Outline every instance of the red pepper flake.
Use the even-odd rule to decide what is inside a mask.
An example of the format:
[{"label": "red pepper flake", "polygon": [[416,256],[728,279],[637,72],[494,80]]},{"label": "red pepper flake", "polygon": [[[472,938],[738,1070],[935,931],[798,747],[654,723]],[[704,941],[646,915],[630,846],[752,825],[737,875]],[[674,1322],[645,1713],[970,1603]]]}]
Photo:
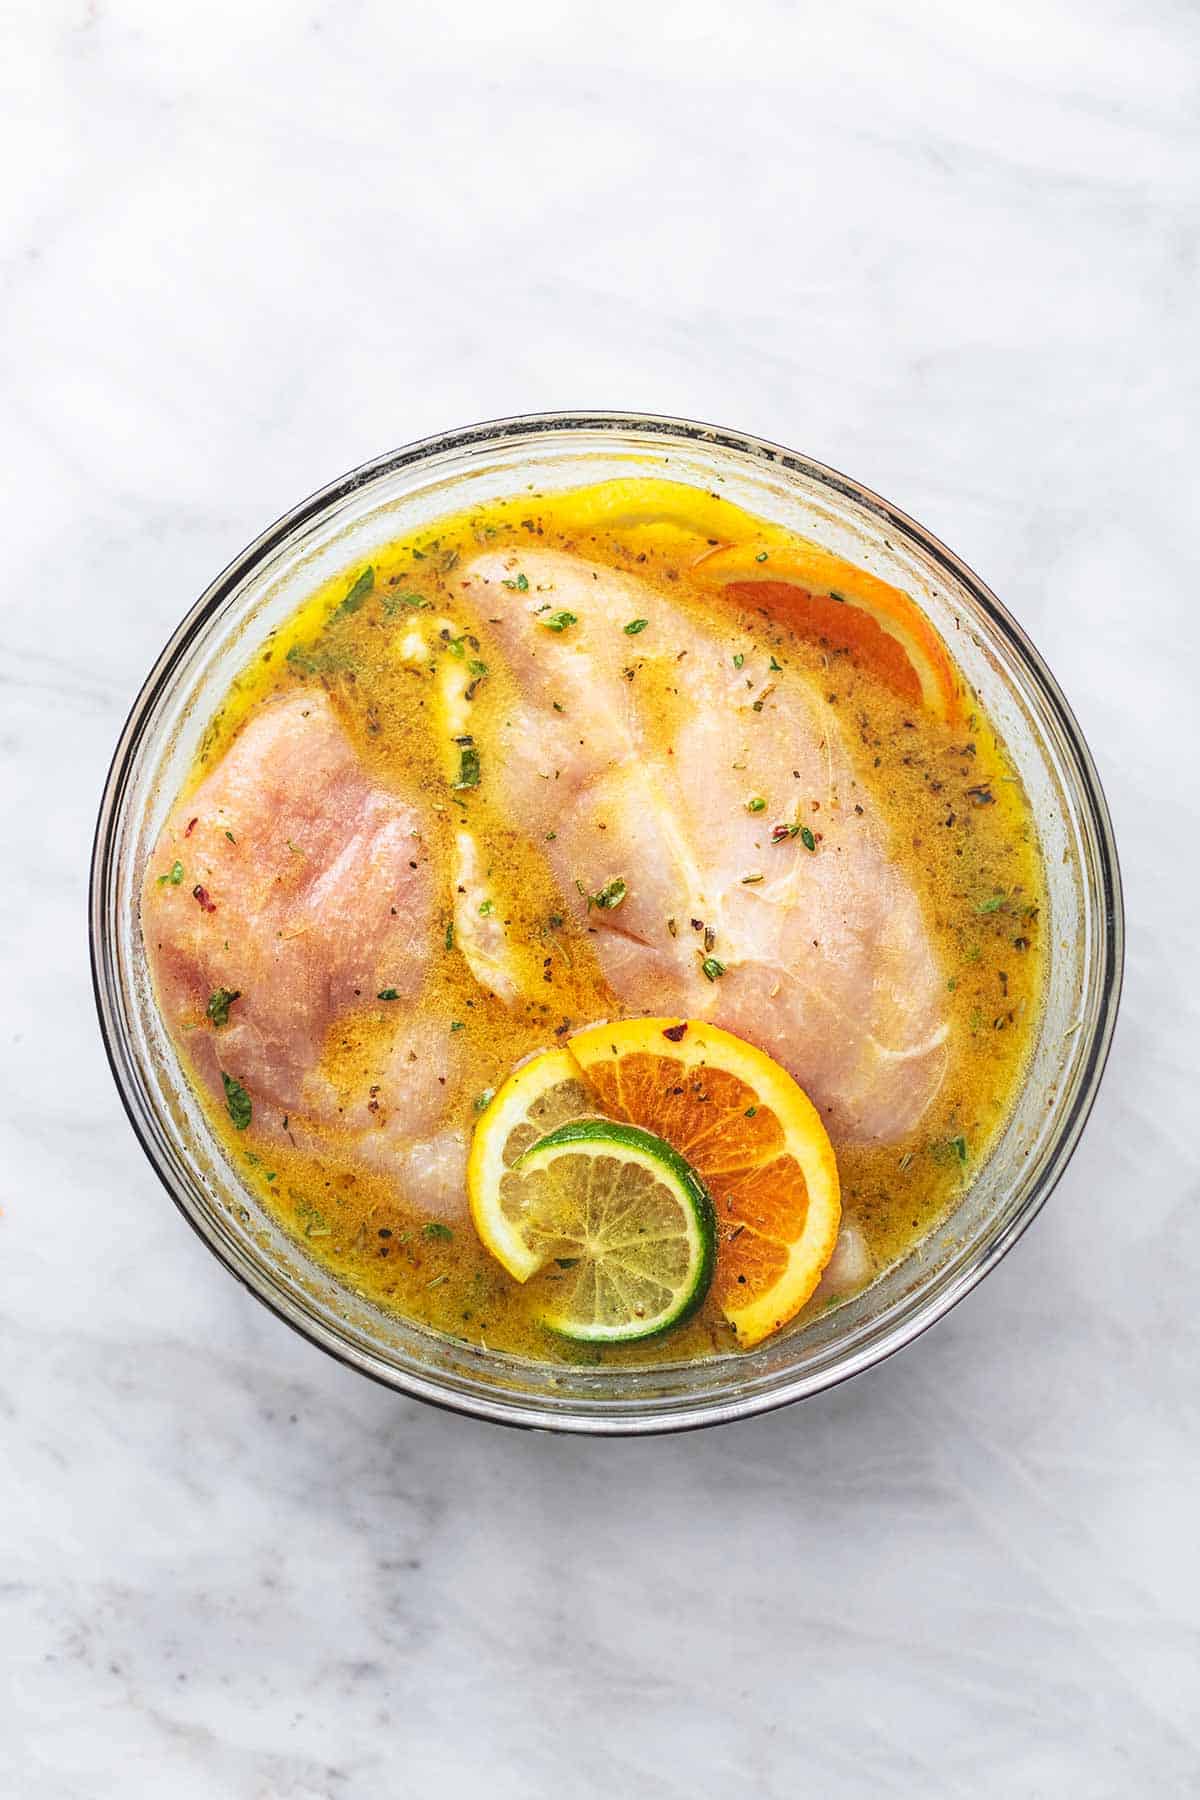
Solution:
[{"label": "red pepper flake", "polygon": [[206,888],[202,884],[197,884],[192,891],[193,896],[205,912],[212,913],[217,910],[216,905],[211,899]]},{"label": "red pepper flake", "polygon": [[189,822],[183,834],[185,838],[190,837],[195,825],[198,821],[198,817],[193,817]]},{"label": "red pepper flake", "polygon": [[689,1027],[685,1022],[671,1027],[664,1028],[663,1036],[671,1042],[678,1043],[683,1039]]}]

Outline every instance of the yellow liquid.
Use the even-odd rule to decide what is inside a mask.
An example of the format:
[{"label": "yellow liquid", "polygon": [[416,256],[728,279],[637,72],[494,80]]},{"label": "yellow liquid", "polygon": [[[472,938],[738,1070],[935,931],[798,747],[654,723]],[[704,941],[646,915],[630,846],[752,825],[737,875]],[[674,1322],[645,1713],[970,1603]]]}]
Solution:
[{"label": "yellow liquid", "polygon": [[[460,955],[440,952],[451,909],[445,902],[415,1027],[434,1054],[453,1037],[458,1081],[444,1123],[472,1130],[478,1098],[531,1052],[563,1041],[569,1031],[625,1011],[600,972],[588,934],[574,919],[536,844],[479,789],[452,797],[438,722],[437,662],[456,651],[436,634],[431,656],[413,666],[401,652],[415,621],[450,620],[457,651],[488,667],[471,700],[473,733],[484,746],[518,694],[486,627],[456,607],[455,570],[481,551],[538,544],[640,576],[702,622],[736,623],[746,647],[810,671],[839,715],[856,781],[889,831],[891,855],[916,889],[946,985],[951,1054],[945,1081],[918,1127],[903,1141],[876,1148],[837,1145],[844,1209],[859,1224],[880,1269],[902,1257],[947,1214],[1011,1109],[1028,1057],[1040,1004],[1043,871],[1028,802],[996,732],[978,708],[957,725],[945,725],[849,653],[688,584],[687,568],[708,541],[683,525],[581,525],[576,495],[516,499],[453,517],[376,555],[370,596],[351,614],[338,610],[359,569],[342,574],[312,595],[236,680],[204,736],[189,782],[193,787],[215,766],[248,716],[269,696],[304,682],[324,687],[366,768],[380,784],[421,801],[434,864],[449,867],[454,829],[468,821],[521,963],[522,991],[536,996],[508,1007],[479,987]],[[703,1356],[734,1348],[733,1336],[711,1299],[691,1322],[657,1341],[601,1349],[570,1344],[537,1322],[537,1292],[553,1272],[522,1289],[497,1266],[464,1223],[449,1236],[400,1205],[383,1175],[366,1172],[331,1131],[319,1156],[249,1149],[224,1112],[206,1101],[209,1116],[245,1182],[340,1280],[382,1307],[454,1337],[539,1360],[623,1364]],[[367,1088],[394,1027],[386,1006],[365,1006],[331,1028],[321,1068],[348,1099]],[[671,696],[664,689],[656,715],[668,734]]]}]

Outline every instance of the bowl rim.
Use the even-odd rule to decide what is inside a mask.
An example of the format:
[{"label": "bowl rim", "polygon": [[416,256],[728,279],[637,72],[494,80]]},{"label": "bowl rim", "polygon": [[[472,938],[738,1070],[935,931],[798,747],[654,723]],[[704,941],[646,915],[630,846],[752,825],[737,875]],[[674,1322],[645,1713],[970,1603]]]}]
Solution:
[{"label": "bowl rim", "polygon": [[[887,1360],[947,1315],[1005,1256],[1045,1205],[1072,1157],[1097,1096],[1111,1046],[1121,997],[1124,963],[1124,910],[1119,860],[1107,800],[1087,742],[1054,675],[1017,620],[973,570],[919,522],[847,474],[767,439],[690,419],[616,410],[534,412],[489,420],[420,438],[365,462],[316,490],[265,528],[212,580],[176,626],[138,690],[121,730],[105,777],[93,840],[88,897],[90,966],[101,1039],[121,1102],[143,1152],[178,1209],[218,1260],[266,1307],[305,1339],[347,1366],[393,1390],[452,1412],[518,1428],[602,1436],[642,1436],[693,1430],[762,1414],[823,1392]],[[143,1125],[123,1064],[124,1036],[106,990],[107,919],[105,907],[115,847],[114,830],[149,715],[199,632],[259,563],[322,513],[376,480],[441,457],[522,439],[627,432],[731,452],[779,467],[828,489],[906,537],[968,593],[1015,653],[1056,721],[1073,761],[1097,848],[1100,978],[1100,1005],[1067,1112],[1059,1122],[1043,1171],[1023,1207],[921,1308],[832,1368],[794,1372],[758,1392],[737,1392],[643,1412],[551,1409],[510,1391],[455,1386],[377,1356],[371,1358],[314,1313],[289,1306],[258,1279],[255,1266],[227,1235],[217,1232],[162,1163]]]}]

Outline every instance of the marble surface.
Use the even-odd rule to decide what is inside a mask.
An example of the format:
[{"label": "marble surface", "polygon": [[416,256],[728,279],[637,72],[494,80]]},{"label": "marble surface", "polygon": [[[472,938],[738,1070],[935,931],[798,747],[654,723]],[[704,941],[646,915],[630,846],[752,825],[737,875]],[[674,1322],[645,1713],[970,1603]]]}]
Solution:
[{"label": "marble surface", "polygon": [[[1196,362],[1199,15],[1179,0],[807,5],[510,0],[506,6],[259,0],[11,0],[0,8],[0,343],[6,570],[0,638],[3,1026],[0,1198],[0,1792],[25,1800],[375,1800],[384,1795],[774,1795],[1169,1796],[1200,1793],[1198,948]],[[303,493],[375,452],[443,426],[521,410],[592,404],[686,413],[776,437],[855,473],[922,519],[980,570],[1028,626],[1060,676],[1097,753],[1123,851],[1131,931],[1125,1010],[1101,1101],[1068,1178],[1014,1255],[947,1321],[887,1367],[801,1408],[721,1432],[629,1445],[511,1435],[403,1402],[352,1377],[278,1325],[216,1265],[167,1204],[120,1114],[93,1022],[83,924],[90,833],[107,757],[143,672],[192,597],[244,542]]]}]

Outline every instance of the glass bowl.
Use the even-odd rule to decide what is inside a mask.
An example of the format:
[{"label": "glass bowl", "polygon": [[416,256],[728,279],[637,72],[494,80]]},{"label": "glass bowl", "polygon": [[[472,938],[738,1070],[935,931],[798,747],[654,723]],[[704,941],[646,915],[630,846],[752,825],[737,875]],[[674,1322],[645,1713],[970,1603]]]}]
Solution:
[{"label": "glass bowl", "polygon": [[[120,737],[103,795],[94,848],[90,902],[92,961],[101,1028],[121,1098],[148,1157],[177,1206],[221,1261],[282,1319],[350,1366],[412,1396],[493,1421],[594,1434],[651,1433],[731,1421],[809,1396],[880,1361],[939,1319],[1001,1259],[1049,1196],[1073,1151],[1097,1092],[1118,1009],[1123,937],[1118,862],[1106,805],[1086,743],[1053,677],[1019,626],[971,571],[920,526],[850,479],[768,442],[687,421],[628,414],[535,415],[483,424],[417,443],[368,463],[303,502],[239,555],[190,609],[151,671]],[[606,1370],[544,1365],[471,1346],[387,1315],[310,1259],[241,1185],[192,1096],[155,1005],[140,937],[137,898],[142,867],[208,723],[235,673],[317,583],[440,515],[529,488],[552,491],[630,474],[655,474],[713,489],[757,514],[796,529],[914,595],[941,631],[1004,737],[1029,794],[1042,838],[1048,885],[1046,1001],[1030,1067],[1013,1116],[951,1215],[905,1259],[852,1300],[751,1351],[703,1361]]]}]

